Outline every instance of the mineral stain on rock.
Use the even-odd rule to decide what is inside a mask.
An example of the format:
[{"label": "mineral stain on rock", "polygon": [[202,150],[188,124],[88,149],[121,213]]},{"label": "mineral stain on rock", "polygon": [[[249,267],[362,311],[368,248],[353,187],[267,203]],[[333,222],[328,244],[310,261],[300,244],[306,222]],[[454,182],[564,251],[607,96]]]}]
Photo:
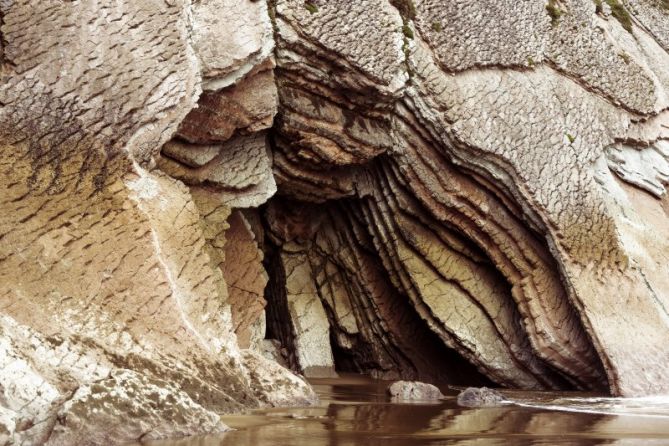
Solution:
[{"label": "mineral stain on rock", "polygon": [[[313,388],[302,376],[331,379],[352,372],[388,380],[535,391],[592,392],[597,395],[640,397],[669,393],[669,145],[669,21],[663,1],[597,2],[590,0],[546,1],[402,0],[334,1],[162,0],[75,1],[17,0],[0,4],[0,444],[102,444],[222,432],[226,415],[250,410],[318,404]],[[471,390],[462,401],[486,405],[498,402],[489,391]],[[437,395],[431,388],[413,383],[397,395]]]}]

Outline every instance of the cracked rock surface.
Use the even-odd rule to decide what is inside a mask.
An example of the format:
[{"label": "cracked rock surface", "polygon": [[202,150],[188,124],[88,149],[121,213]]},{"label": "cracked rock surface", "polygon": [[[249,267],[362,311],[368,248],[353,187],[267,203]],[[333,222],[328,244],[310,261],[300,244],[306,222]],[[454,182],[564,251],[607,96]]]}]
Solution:
[{"label": "cracked rock surface", "polygon": [[[666,394],[669,375],[664,365],[669,360],[667,230],[667,90],[666,10],[653,1],[623,2],[624,16],[588,0],[559,1],[560,19],[551,19],[544,2],[455,1],[314,2],[311,9],[296,0],[278,0],[275,17],[279,111],[274,128],[274,170],[279,192],[266,214],[278,260],[294,255],[299,244],[300,262],[312,271],[312,285],[301,287],[321,299],[329,321],[334,355],[345,368],[405,379],[435,379],[434,365],[422,361],[424,344],[403,341],[397,313],[383,308],[395,302],[404,304],[403,313],[454,355],[451,370],[466,362],[497,385],[541,389],[594,389],[622,395]],[[271,290],[289,286],[290,276],[275,273]],[[308,208],[318,205],[319,212],[273,212],[272,207]],[[280,334],[284,345],[300,338],[300,332]]]},{"label": "cracked rock surface", "polygon": [[[251,324],[261,324],[263,282],[246,284],[246,276],[221,266],[226,253],[225,232],[230,226],[231,251],[244,258],[264,278],[257,244],[243,220],[227,222],[234,206],[260,205],[275,189],[265,135],[256,131],[269,127],[276,105],[274,98],[252,88],[263,100],[254,105],[241,89],[221,101],[241,113],[237,125],[247,132],[232,143],[219,139],[195,153],[185,144],[170,155],[189,166],[168,175],[155,168],[162,147],[186,125],[203,89],[219,82],[228,85],[246,77],[270,89],[273,39],[265,3],[164,0],[121,1],[106,5],[95,1],[22,0],[0,3],[3,47],[0,98],[1,205],[0,230],[0,444],[105,444],[225,431],[218,415],[266,405],[309,404],[315,398],[308,384],[280,366],[242,351],[234,333],[241,325],[246,345]],[[220,22],[232,21],[245,33],[239,42],[221,39]],[[230,307],[242,300],[253,300],[255,307],[242,317]],[[250,295],[229,294],[225,278]],[[236,10],[237,16],[218,16],[221,10]],[[219,47],[220,40],[230,42],[230,47]]]},{"label": "cracked rock surface", "polygon": [[590,390],[625,396],[669,393],[669,71],[669,11],[657,0],[621,0],[619,11],[590,0],[560,0],[560,17],[550,16],[544,1],[334,0],[122,0],[108,4],[94,1],[0,0],[0,353],[0,444],[102,444],[224,431],[219,415],[262,406],[312,404],[316,397],[306,381],[278,363],[306,376],[335,376],[338,371],[362,372],[386,379],[533,389]]}]

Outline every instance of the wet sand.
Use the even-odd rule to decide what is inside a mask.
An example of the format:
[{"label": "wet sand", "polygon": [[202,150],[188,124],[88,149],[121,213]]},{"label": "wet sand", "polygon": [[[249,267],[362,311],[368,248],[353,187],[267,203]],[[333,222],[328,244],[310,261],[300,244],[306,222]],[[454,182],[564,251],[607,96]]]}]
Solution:
[{"label": "wet sand", "polygon": [[321,398],[320,406],[309,408],[275,409],[254,411],[249,414],[223,417],[223,421],[235,430],[222,435],[145,443],[154,446],[338,446],[361,445],[377,446],[460,445],[669,445],[669,398],[622,399],[604,398],[581,393],[503,392],[516,403],[494,408],[460,408],[455,401],[456,391],[444,389],[449,398],[436,404],[407,404],[391,403],[385,393],[389,382],[354,376],[347,376],[342,378],[310,380]]}]

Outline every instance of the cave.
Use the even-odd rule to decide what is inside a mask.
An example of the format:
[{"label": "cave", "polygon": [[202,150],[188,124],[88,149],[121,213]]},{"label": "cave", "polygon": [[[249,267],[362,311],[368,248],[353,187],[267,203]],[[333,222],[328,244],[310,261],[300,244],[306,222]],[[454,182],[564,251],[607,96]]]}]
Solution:
[{"label": "cave", "polygon": [[[323,408],[318,402],[318,385],[359,374],[374,382],[374,398],[385,399],[386,384],[400,380],[449,390],[485,386],[510,395],[595,395],[599,398],[658,396],[669,393],[669,130],[669,42],[665,1],[571,1],[307,0],[119,0],[103,5],[96,1],[17,0],[0,2],[0,418],[0,444],[110,444],[227,432],[223,417],[255,410],[296,410],[280,419],[284,428],[306,412],[309,422],[359,412],[382,413],[380,406]],[[419,408],[421,429],[479,415],[452,406]],[[522,412],[499,410],[529,430],[534,422]],[[389,425],[413,410],[390,405]],[[575,424],[586,426],[607,422],[604,414]]]}]

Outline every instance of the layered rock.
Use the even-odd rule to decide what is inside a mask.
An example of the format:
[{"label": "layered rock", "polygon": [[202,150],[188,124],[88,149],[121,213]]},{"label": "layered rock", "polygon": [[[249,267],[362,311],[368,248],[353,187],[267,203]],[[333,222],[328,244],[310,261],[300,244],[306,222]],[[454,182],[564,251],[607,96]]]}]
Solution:
[{"label": "layered rock", "polygon": [[65,444],[90,440],[97,443],[223,431],[218,414],[266,405],[307,404],[314,400],[308,385],[266,356],[311,376],[334,376],[337,370],[366,372],[378,377],[538,389],[592,389],[624,396],[667,392],[669,351],[669,238],[667,185],[669,181],[669,63],[666,7],[653,0],[615,3],[585,0],[487,1],[389,0],[349,1],[147,0],[100,5],[93,1],[19,0],[0,3],[2,80],[0,87],[0,205],[0,441]]},{"label": "layered rock", "polygon": [[[648,394],[666,391],[667,331],[667,226],[665,134],[668,80],[663,66],[669,61],[662,33],[667,13],[650,1],[614,9],[588,0],[517,5],[512,2],[378,1],[360,3],[276,1],[277,75],[280,103],[275,135],[274,168],[280,194],[304,202],[333,203],[344,223],[300,233],[307,258],[321,257],[325,238],[341,240],[328,254],[351,262],[360,243],[379,263],[393,290],[410,303],[424,325],[446,345],[496,383],[513,387],[606,389],[615,394]],[[310,261],[322,304],[336,308],[329,317],[331,327],[344,338],[370,323],[343,304],[332,305],[336,296],[359,294],[339,291],[341,284],[358,283],[358,273],[322,262],[316,269]],[[407,349],[389,337],[387,325],[369,349],[380,350],[384,342],[403,352]],[[359,369],[380,370],[384,361],[378,354],[371,363],[353,365]],[[293,251],[293,244],[284,240],[278,243],[281,252]],[[364,306],[380,317],[367,296]],[[659,358],[658,366],[647,365],[647,357]],[[276,227],[276,212],[266,218]],[[338,346],[347,346],[346,339],[334,339]],[[311,214],[301,226],[314,225]]]},{"label": "layered rock", "polygon": [[[227,143],[211,167],[215,183],[227,188],[224,195],[201,183],[193,190],[154,167],[159,153],[197,103],[202,86],[221,81],[225,86],[254,74],[253,67],[271,66],[271,28],[265,5],[258,3],[203,1],[193,5],[185,1],[146,1],[113,3],[22,0],[1,3],[3,51],[0,120],[2,207],[0,230],[0,443],[25,444],[109,444],[141,439],[225,431],[218,415],[266,405],[308,404],[314,394],[302,379],[254,353],[239,350],[224,275],[217,262],[231,211],[229,203],[262,202],[274,191],[264,136],[253,132],[269,125],[273,108],[252,115],[262,126],[247,125],[237,144]],[[256,45],[239,52],[217,47],[221,29],[202,24],[233,3],[252,34],[263,28]],[[248,228],[233,214],[230,250],[260,269],[261,256]],[[262,313],[262,283],[249,290],[256,302],[255,319]],[[222,163],[248,167],[238,178],[220,171]],[[244,277],[228,268],[226,277],[243,289]]]},{"label": "layered rock", "polygon": [[[275,245],[268,267],[272,275],[269,292],[268,328],[286,345],[297,351],[295,340],[305,336],[299,319],[287,327],[284,321],[294,319],[295,311],[286,295],[291,289],[299,289],[301,299],[322,307],[326,313],[318,318],[320,330],[329,330],[333,350],[332,354],[340,369],[351,371],[364,371],[378,377],[389,379],[406,378],[446,382],[479,382],[484,379],[464,361],[443,345],[439,337],[426,326],[406,295],[393,288],[391,279],[374,249],[372,238],[365,232],[362,217],[357,217],[343,205],[305,205],[290,201],[273,200],[267,210],[268,237]],[[329,350],[329,345],[315,345],[313,338],[308,337],[312,350],[323,352]],[[298,358],[293,357],[293,368],[304,369]]]}]

